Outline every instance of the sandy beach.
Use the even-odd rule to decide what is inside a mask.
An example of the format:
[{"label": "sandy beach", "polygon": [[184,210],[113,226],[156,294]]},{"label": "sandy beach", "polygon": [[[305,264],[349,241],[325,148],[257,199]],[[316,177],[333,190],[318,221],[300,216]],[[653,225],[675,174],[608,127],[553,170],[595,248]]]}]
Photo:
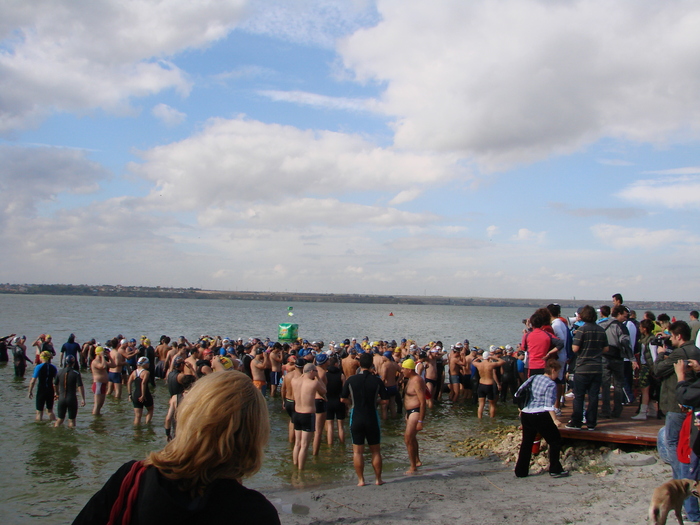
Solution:
[{"label": "sandy beach", "polygon": [[[609,525],[647,522],[648,506],[653,489],[671,478],[671,469],[653,453],[621,453],[611,453],[598,473],[572,472],[569,478],[553,479],[546,473],[519,479],[514,476],[511,464],[505,464],[499,459],[455,458],[454,462],[423,467],[417,476],[385,477],[385,485],[347,486],[296,492],[264,492],[280,511],[281,522],[286,525],[347,523],[393,525],[416,519],[425,524],[444,524],[473,523],[481,525],[511,523],[539,525],[543,524],[572,524],[577,523]],[[367,477],[368,484],[374,481],[372,475]]]}]

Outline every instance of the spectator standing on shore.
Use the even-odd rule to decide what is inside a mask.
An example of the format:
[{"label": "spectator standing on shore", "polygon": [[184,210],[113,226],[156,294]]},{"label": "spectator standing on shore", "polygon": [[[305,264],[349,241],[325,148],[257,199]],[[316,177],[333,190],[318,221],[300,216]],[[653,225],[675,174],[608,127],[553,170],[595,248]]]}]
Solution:
[{"label": "spectator standing on shore", "polygon": [[528,353],[528,377],[538,374],[544,373],[545,362],[552,357],[558,357],[559,351],[564,348],[565,342],[554,336],[550,325],[551,319],[551,313],[545,308],[541,308],[534,312],[529,320],[531,331],[526,331],[523,335],[521,343],[522,349]]},{"label": "spectator standing on shore", "polygon": [[528,476],[533,442],[538,434],[544,438],[549,446],[549,472],[552,477],[559,478],[568,476],[569,472],[564,470],[560,460],[560,455],[562,439],[559,430],[561,423],[556,415],[554,405],[557,395],[557,385],[555,381],[558,376],[561,365],[557,359],[551,359],[546,362],[544,374],[538,374],[531,377],[519,388],[518,392],[527,387],[531,386],[531,398],[520,414],[522,425],[522,439],[517,462],[515,468],[515,475],[520,478]]},{"label": "spectator standing on shore", "polygon": [[[625,325],[630,311],[623,305],[613,307],[609,318],[599,324],[605,331],[608,342],[608,352],[603,354],[602,408],[601,409],[601,418],[619,418],[622,412],[623,404],[630,401],[626,399],[626,395],[624,387],[624,359],[634,360],[630,343],[629,331]],[[610,385],[614,387],[612,412],[610,406]],[[634,367],[638,365],[635,360]]]},{"label": "spectator standing on shore", "polygon": [[638,414],[630,418],[636,420],[646,420],[651,406],[651,389],[655,379],[651,371],[657,356],[657,346],[652,344],[652,335],[654,324],[650,319],[643,319],[640,323],[640,337],[639,342],[640,352],[639,357],[640,361],[639,378],[638,385],[642,393],[640,408]]},{"label": "spectator standing on shore", "polygon": [[[197,381],[178,410],[178,435],[159,452],[153,452],[143,461],[125,463],[87,503],[75,520],[74,524],[99,525],[108,523],[122,523],[124,514],[130,514],[134,523],[182,523],[215,525],[234,522],[261,525],[279,525],[279,518],[274,506],[260,493],[243,486],[242,480],[260,469],[270,429],[267,405],[262,395],[241,372],[213,373]],[[119,498],[121,488],[130,496]]]},{"label": "spectator standing on shore", "polygon": [[604,330],[596,322],[597,313],[591,305],[586,305],[580,310],[579,317],[585,323],[577,329],[573,338],[572,351],[576,355],[574,375],[574,399],[572,416],[565,428],[574,429],[582,429],[585,397],[589,396],[586,411],[586,422],[588,430],[595,430],[597,423],[599,396],[603,372],[603,353],[608,351],[608,341]]},{"label": "spectator standing on shore", "polygon": [[[677,450],[681,428],[686,417],[686,411],[678,403],[676,396],[678,380],[674,366],[676,362],[681,361],[695,360],[700,362],[700,351],[690,340],[691,329],[685,321],[677,321],[669,325],[670,341],[674,349],[670,352],[661,352],[654,366],[654,374],[662,381],[661,390],[660,409],[666,413],[665,431],[663,437],[669,456],[673,473],[673,479],[682,479],[688,477],[687,465],[678,460]],[[700,521],[700,513],[697,498],[693,498],[686,503],[691,509],[688,513],[688,519],[695,522]],[[684,373],[684,380],[695,381],[697,376],[691,370]]]},{"label": "spectator standing on shore", "polygon": [[697,347],[697,342],[698,336],[700,332],[700,322],[699,317],[700,315],[698,311],[694,310],[689,313],[690,322],[688,323],[691,329],[691,336],[690,341],[695,343]]}]

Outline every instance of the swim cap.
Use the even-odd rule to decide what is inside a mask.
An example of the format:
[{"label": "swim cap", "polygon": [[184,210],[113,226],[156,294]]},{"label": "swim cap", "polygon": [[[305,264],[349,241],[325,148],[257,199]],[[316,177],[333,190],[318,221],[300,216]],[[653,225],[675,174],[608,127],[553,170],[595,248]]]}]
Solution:
[{"label": "swim cap", "polygon": [[68,365],[73,365],[75,362],[76,361],[75,356],[71,355],[67,355],[65,359],[65,364]]},{"label": "swim cap", "polygon": [[411,370],[415,370],[416,365],[413,359],[409,358],[405,360],[404,360],[402,364],[402,368],[411,369]]},{"label": "swim cap", "polygon": [[149,364],[149,360],[147,357],[143,356],[138,359],[137,364],[138,366],[142,366],[148,364]]},{"label": "swim cap", "polygon": [[383,353],[383,356],[390,359],[393,357],[393,353],[391,351],[387,351]]},{"label": "swim cap", "polygon": [[100,354],[104,353],[104,348],[101,346],[97,346],[95,349],[95,354]]},{"label": "swim cap", "polygon": [[173,366],[176,367],[183,365],[185,360],[184,359],[182,356],[176,356],[173,362]]},{"label": "swim cap", "polygon": [[143,339],[143,344],[147,346],[150,346],[151,342],[149,338],[148,339],[147,337]]},{"label": "swim cap", "polygon": [[53,357],[52,356],[51,352],[47,351],[43,351],[40,355],[41,359],[48,361],[49,360]]},{"label": "swim cap", "polygon": [[46,335],[45,339],[48,340],[52,339],[52,336],[50,335]]},{"label": "swim cap", "polygon": [[233,363],[230,358],[226,357],[220,357],[220,362],[225,370],[229,370],[233,367]]},{"label": "swim cap", "polygon": [[328,355],[324,353],[321,353],[316,356],[316,364],[321,365],[328,361]]},{"label": "swim cap", "polygon": [[484,351],[482,357],[482,359],[486,360],[489,359],[490,355],[490,352],[488,351]]}]

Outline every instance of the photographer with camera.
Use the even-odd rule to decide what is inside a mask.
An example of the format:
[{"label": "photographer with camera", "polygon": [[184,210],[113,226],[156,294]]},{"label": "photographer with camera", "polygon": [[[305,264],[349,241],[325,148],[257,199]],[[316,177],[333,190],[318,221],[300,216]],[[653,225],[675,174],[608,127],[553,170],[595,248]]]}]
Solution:
[{"label": "photographer with camera", "polygon": [[[679,403],[676,393],[680,378],[695,382],[697,378],[694,371],[686,365],[691,361],[700,362],[700,351],[690,340],[691,329],[685,321],[676,321],[668,327],[670,336],[669,340],[674,348],[672,352],[660,352],[654,365],[654,373],[661,381],[660,409],[666,413],[666,422],[664,431],[660,433],[659,439],[663,441],[659,445],[660,451],[665,446],[673,472],[673,479],[683,479],[689,477],[689,465],[678,460],[677,450],[682,427],[687,415],[687,409]],[[691,496],[684,504],[690,521],[700,521],[700,513],[697,498]],[[685,383],[681,383],[682,389]]]}]

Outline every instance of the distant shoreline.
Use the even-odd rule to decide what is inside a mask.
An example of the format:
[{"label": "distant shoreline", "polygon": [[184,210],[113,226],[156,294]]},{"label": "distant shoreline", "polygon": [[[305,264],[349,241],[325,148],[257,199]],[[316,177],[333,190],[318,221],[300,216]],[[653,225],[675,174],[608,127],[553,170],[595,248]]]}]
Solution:
[{"label": "distant shoreline", "polygon": [[[104,285],[97,286],[79,285],[48,285],[26,284],[20,285],[0,284],[0,294],[39,295],[63,295],[146,298],[170,298],[273,301],[286,302],[355,303],[374,304],[476,306],[509,307],[526,307],[537,308],[553,302],[560,304],[562,308],[571,309],[587,304],[598,306],[604,304],[611,304],[611,300],[589,299],[529,299],[433,296],[309,293],[205,290],[194,288],[174,288]],[[626,305],[635,310],[670,311],[683,311],[700,310],[700,303],[675,301],[627,301]]]}]

